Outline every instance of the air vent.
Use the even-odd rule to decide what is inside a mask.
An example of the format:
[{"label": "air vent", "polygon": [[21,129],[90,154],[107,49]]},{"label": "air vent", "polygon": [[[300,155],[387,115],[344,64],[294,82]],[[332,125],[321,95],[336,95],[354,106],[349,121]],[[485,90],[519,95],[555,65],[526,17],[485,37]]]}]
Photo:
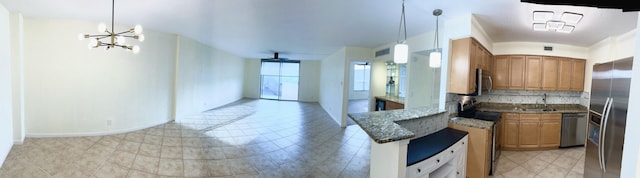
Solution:
[{"label": "air vent", "polygon": [[551,46],[544,46],[544,51],[553,51],[553,47]]},{"label": "air vent", "polygon": [[386,49],[379,50],[375,52],[375,57],[377,57],[389,54],[390,52],[390,48],[384,48]]}]

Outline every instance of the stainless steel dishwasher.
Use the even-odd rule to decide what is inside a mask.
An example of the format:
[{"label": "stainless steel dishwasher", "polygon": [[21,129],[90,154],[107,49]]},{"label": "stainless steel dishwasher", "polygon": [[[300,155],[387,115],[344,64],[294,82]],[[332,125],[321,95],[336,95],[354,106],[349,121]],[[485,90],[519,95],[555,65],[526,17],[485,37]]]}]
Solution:
[{"label": "stainless steel dishwasher", "polygon": [[560,148],[580,146],[584,146],[586,139],[587,114],[588,113],[563,113],[562,118],[561,139]]}]

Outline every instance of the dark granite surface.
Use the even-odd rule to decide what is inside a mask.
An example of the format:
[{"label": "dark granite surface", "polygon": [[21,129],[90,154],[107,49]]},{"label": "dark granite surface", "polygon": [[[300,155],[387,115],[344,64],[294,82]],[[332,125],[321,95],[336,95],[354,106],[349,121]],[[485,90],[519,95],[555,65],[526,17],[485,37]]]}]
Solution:
[{"label": "dark granite surface", "polygon": [[451,123],[463,126],[478,128],[488,130],[492,129],[492,127],[494,124],[494,122],[490,121],[481,120],[472,118],[456,117],[449,119],[449,123]]},{"label": "dark granite surface", "polygon": [[528,109],[543,109],[545,105],[541,104],[522,104],[500,103],[488,103],[482,102],[484,103],[479,103],[476,107],[477,110],[484,111],[505,112],[516,113],[575,113],[588,112],[587,108],[581,105],[577,104],[548,104],[546,108],[553,108],[557,110],[553,111],[543,111],[525,110]]},{"label": "dark granite surface", "polygon": [[397,124],[396,122],[417,119],[432,119],[428,117],[446,112],[446,110],[443,110],[431,108],[412,108],[410,109],[379,111],[362,113],[351,113],[347,115],[355,122],[377,143],[384,143],[408,139],[415,137],[415,133]]},{"label": "dark granite surface", "polygon": [[428,159],[433,156],[445,150],[453,145],[465,136],[468,135],[468,132],[454,129],[450,128],[446,128],[439,131],[423,137],[418,138],[411,140],[408,145],[407,156],[407,166],[410,166],[424,160]]}]

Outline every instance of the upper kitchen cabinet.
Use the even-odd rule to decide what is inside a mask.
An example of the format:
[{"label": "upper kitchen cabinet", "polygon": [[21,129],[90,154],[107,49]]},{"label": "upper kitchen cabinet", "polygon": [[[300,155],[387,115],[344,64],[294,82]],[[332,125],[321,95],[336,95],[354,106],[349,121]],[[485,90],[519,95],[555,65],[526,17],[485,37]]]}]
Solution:
[{"label": "upper kitchen cabinet", "polygon": [[558,59],[557,57],[544,56],[543,58],[542,56],[542,90],[557,90],[559,76]]},{"label": "upper kitchen cabinet", "polygon": [[509,85],[509,89],[525,89],[525,71],[526,63],[525,56],[511,56],[510,59]]},{"label": "upper kitchen cabinet", "polygon": [[495,89],[530,90],[569,91],[583,91],[585,67],[586,61],[581,59],[574,59],[550,56],[520,55],[501,55],[494,58],[493,63],[493,85]]},{"label": "upper kitchen cabinet", "polygon": [[584,79],[586,60],[566,58],[560,58],[558,63],[559,63],[558,67],[559,72],[558,81],[558,86],[557,90],[568,91],[583,91],[584,83]]},{"label": "upper kitchen cabinet", "polygon": [[476,78],[476,69],[482,69],[488,72],[491,68],[491,61],[492,57],[491,53],[482,46],[478,41],[471,37],[454,40],[452,42],[452,52],[449,67],[449,72],[448,93],[466,94],[470,94],[475,92]]},{"label": "upper kitchen cabinet", "polygon": [[493,71],[493,89],[508,89],[509,87],[509,81],[510,57],[508,56],[497,56],[494,58]]},{"label": "upper kitchen cabinet", "polygon": [[530,90],[540,90],[542,85],[542,76],[543,74],[542,69],[542,57],[540,56],[526,56],[525,61],[526,61],[525,68],[526,66],[525,75],[525,89]]}]

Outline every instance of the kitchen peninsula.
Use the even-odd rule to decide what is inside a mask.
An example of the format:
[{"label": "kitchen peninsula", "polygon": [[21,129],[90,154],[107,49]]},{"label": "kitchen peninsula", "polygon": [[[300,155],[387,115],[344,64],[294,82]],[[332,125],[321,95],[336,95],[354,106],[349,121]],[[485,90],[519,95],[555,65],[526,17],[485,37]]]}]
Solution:
[{"label": "kitchen peninsula", "polygon": [[[348,116],[364,130],[370,137],[373,141],[371,145],[370,172],[370,177],[410,177],[420,175],[424,172],[427,174],[437,172],[439,167],[446,167],[451,170],[452,174],[464,174],[465,164],[457,164],[460,162],[466,162],[466,145],[467,133],[465,132],[447,128],[449,119],[446,110],[430,108],[412,108],[408,109],[381,111],[349,114]],[[427,155],[423,155],[424,158],[411,158],[412,160],[417,159],[422,161],[414,164],[421,167],[412,172],[408,170],[413,162],[408,164],[408,155],[416,155],[409,152],[415,147],[434,149],[439,149],[433,154]],[[433,165],[422,165],[427,163],[433,157]],[[434,139],[439,141],[431,141],[425,144],[425,140],[432,140]],[[412,150],[427,150],[425,149],[414,149]]]}]

